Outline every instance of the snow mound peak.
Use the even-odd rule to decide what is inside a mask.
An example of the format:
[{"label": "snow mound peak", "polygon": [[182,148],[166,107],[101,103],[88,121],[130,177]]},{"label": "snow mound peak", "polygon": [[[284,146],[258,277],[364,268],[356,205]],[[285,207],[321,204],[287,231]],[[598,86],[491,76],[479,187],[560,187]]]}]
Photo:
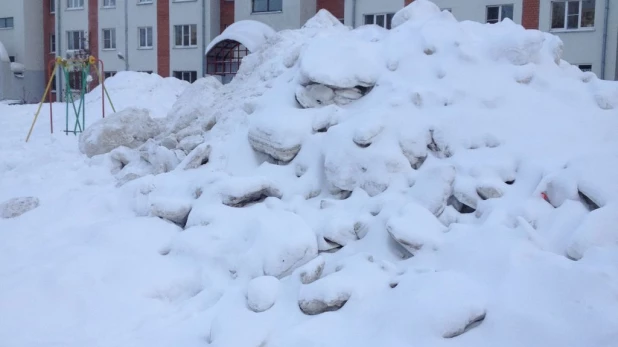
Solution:
[{"label": "snow mound peak", "polygon": [[436,16],[441,12],[439,7],[431,1],[427,0],[416,0],[409,5],[398,11],[393,17],[391,27],[395,28],[409,21],[413,21],[417,22],[430,20],[432,16]]}]

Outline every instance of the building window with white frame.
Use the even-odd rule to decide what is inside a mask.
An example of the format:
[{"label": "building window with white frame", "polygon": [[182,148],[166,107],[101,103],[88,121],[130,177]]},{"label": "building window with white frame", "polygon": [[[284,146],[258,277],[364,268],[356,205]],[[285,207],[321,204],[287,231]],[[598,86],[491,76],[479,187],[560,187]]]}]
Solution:
[{"label": "building window with white frame", "polygon": [[103,7],[106,8],[115,8],[116,6],[116,0],[103,0]]},{"label": "building window with white frame", "polygon": [[595,20],[595,12],[596,0],[576,0],[572,1],[551,1],[551,29],[558,30],[576,30],[588,28],[594,28]]},{"label": "building window with white frame", "polygon": [[197,25],[194,24],[190,25],[174,25],[175,39],[175,47],[197,47]]},{"label": "building window with white frame", "polygon": [[14,17],[7,17],[3,18],[0,18],[0,29],[10,29],[14,28]]},{"label": "building window with white frame", "polygon": [[84,0],[67,0],[67,9],[83,9],[84,7]]},{"label": "building window with white frame", "polygon": [[[138,0],[138,4],[152,4],[153,2],[153,0]],[[124,0],[126,1],[128,0]]]},{"label": "building window with white frame", "polygon": [[56,5],[55,0],[49,0],[50,9],[50,13],[52,14],[55,13]]},{"label": "building window with white frame", "polygon": [[591,72],[592,70],[592,65],[590,64],[581,64],[577,67],[583,72]]},{"label": "building window with white frame", "polygon": [[487,6],[486,11],[486,23],[493,24],[497,23],[507,18],[513,20],[514,4],[504,4],[506,5],[501,5]]},{"label": "building window with white frame", "polygon": [[366,25],[371,24],[375,24],[379,26],[383,27],[387,29],[391,29],[391,24],[394,13],[385,13],[383,14],[368,14],[364,16],[364,24]]},{"label": "building window with white frame", "polygon": [[113,27],[112,29],[102,29],[103,43],[103,49],[106,50],[111,50],[116,49],[116,31]]},{"label": "building window with white frame", "polygon": [[67,49],[71,51],[85,49],[85,38],[84,31],[67,31]]},{"label": "building window with white frame", "polygon": [[192,83],[196,81],[197,77],[197,71],[173,71],[173,76],[178,79],[186,81],[190,83]]},{"label": "building window with white frame", "polygon": [[252,0],[252,13],[275,12],[282,12],[282,0]]},{"label": "building window with white frame", "polygon": [[138,40],[139,38],[138,47],[141,49],[148,49],[153,47],[153,28],[151,27],[140,27],[142,28],[138,28],[139,36]]},{"label": "building window with white frame", "polygon": [[51,34],[50,37],[50,53],[56,53],[56,38],[55,34]]},{"label": "building window with white frame", "polygon": [[107,79],[112,77],[116,75],[117,72],[115,71],[105,71],[104,74],[104,78]]}]

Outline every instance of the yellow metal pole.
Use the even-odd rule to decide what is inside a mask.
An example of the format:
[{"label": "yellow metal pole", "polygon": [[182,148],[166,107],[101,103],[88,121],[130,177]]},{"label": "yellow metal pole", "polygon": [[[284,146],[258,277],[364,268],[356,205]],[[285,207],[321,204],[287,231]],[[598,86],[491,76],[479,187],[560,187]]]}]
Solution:
[{"label": "yellow metal pole", "polygon": [[30,129],[27,136],[26,141],[27,142],[28,142],[33,130],[35,124],[38,118],[39,112],[40,114],[41,109],[46,97],[50,90],[52,82],[57,70],[57,64],[54,64],[54,69],[51,75],[44,94],[36,112]]}]

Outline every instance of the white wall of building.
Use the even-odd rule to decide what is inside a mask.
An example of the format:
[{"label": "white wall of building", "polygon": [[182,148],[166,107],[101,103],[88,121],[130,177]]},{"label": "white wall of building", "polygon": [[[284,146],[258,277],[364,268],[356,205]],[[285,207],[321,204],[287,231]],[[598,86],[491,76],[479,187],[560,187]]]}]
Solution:
[{"label": "white wall of building", "polygon": [[[129,58],[129,70],[136,71],[150,71],[157,72],[157,15],[156,0],[149,4],[137,4],[137,1],[129,1],[128,6],[129,30],[128,28]],[[153,47],[148,49],[138,48],[139,38],[139,27],[153,27]]]},{"label": "white wall of building", "polygon": [[306,15],[301,16],[301,13],[305,13],[305,7],[310,7],[312,2],[314,4],[313,8],[313,12],[315,12],[315,0],[283,0],[282,11],[278,12],[252,13],[252,0],[235,0],[235,21],[246,20],[254,20],[259,21],[268,25],[277,31],[287,29],[296,29],[302,26],[305,22],[300,19]]},{"label": "white wall of building", "polygon": [[25,53],[23,38],[24,24],[24,18],[23,3],[20,1],[0,1],[2,3],[0,6],[0,18],[14,17],[14,28],[0,29],[0,42],[2,42],[7,51],[10,56],[14,56],[20,60]]},{"label": "white wall of building", "polygon": [[[116,72],[126,70],[125,60],[118,59],[118,51],[125,56],[125,22],[124,18],[125,14],[125,0],[116,0],[116,6],[112,8],[107,8],[103,7],[103,1],[99,1],[99,30],[98,35],[99,39],[98,46],[99,47],[98,58],[104,62],[106,71]],[[115,29],[116,34],[116,49],[104,49],[104,41],[103,30],[105,29]]]},{"label": "white wall of building", "polygon": [[[180,2],[171,0],[170,3],[170,66],[170,72],[173,77],[173,71],[196,71],[199,77],[203,71],[201,67],[203,59],[200,53],[204,51],[202,44],[202,36],[205,34],[202,26],[203,20],[202,12],[203,12],[202,1],[193,0],[189,1],[185,0]],[[175,25],[196,25],[197,29],[197,41],[195,46],[189,47],[176,46],[175,41]]]},{"label": "white wall of building", "polygon": [[[600,77],[601,73],[601,68],[603,39],[604,15],[605,0],[596,0],[594,26],[594,28],[588,28],[576,30],[559,30],[551,29],[551,1],[541,1],[540,17],[539,22],[539,29],[543,31],[547,31],[558,36],[564,43],[564,50],[563,59],[574,65],[588,64],[592,64],[592,71]],[[607,60],[606,67],[611,67],[606,73],[606,78],[615,78],[615,72],[616,51],[615,41],[608,45]],[[618,10],[618,4],[615,4],[613,9],[611,9],[612,15],[613,27],[615,28]],[[611,32],[615,38],[615,29]],[[610,46],[615,48],[610,50]]]}]

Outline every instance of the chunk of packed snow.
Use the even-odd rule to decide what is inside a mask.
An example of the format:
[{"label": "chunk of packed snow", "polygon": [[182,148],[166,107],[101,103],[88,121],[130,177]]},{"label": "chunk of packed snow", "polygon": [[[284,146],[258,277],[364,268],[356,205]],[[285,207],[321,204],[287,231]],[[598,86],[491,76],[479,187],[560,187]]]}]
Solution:
[{"label": "chunk of packed snow", "polygon": [[593,211],[587,216],[583,220],[580,226],[575,230],[570,244],[567,249],[567,255],[573,259],[578,260],[584,257],[586,251],[593,247],[618,246],[618,208],[614,205],[609,205]]},{"label": "chunk of packed snow", "polygon": [[426,249],[430,250],[435,249],[440,245],[442,234],[447,230],[429,210],[415,203],[410,203],[403,207],[397,216],[391,218],[387,223],[386,230],[396,241],[412,254],[416,253],[422,249]]},{"label": "chunk of packed snow", "polygon": [[91,125],[80,135],[79,144],[80,151],[90,157],[107,153],[118,147],[123,146],[130,148],[135,148],[159,134],[161,130],[158,123],[153,120],[146,109],[128,108],[117,113],[100,120]]},{"label": "chunk of packed snow", "polygon": [[18,217],[38,207],[39,205],[39,199],[35,197],[19,197],[17,198],[13,198],[1,203],[0,204],[0,217],[8,219]]},{"label": "chunk of packed snow", "polygon": [[247,303],[250,309],[257,313],[266,311],[274,305],[279,293],[279,281],[276,277],[268,276],[261,276],[256,278],[255,278],[249,282],[247,292]]}]

